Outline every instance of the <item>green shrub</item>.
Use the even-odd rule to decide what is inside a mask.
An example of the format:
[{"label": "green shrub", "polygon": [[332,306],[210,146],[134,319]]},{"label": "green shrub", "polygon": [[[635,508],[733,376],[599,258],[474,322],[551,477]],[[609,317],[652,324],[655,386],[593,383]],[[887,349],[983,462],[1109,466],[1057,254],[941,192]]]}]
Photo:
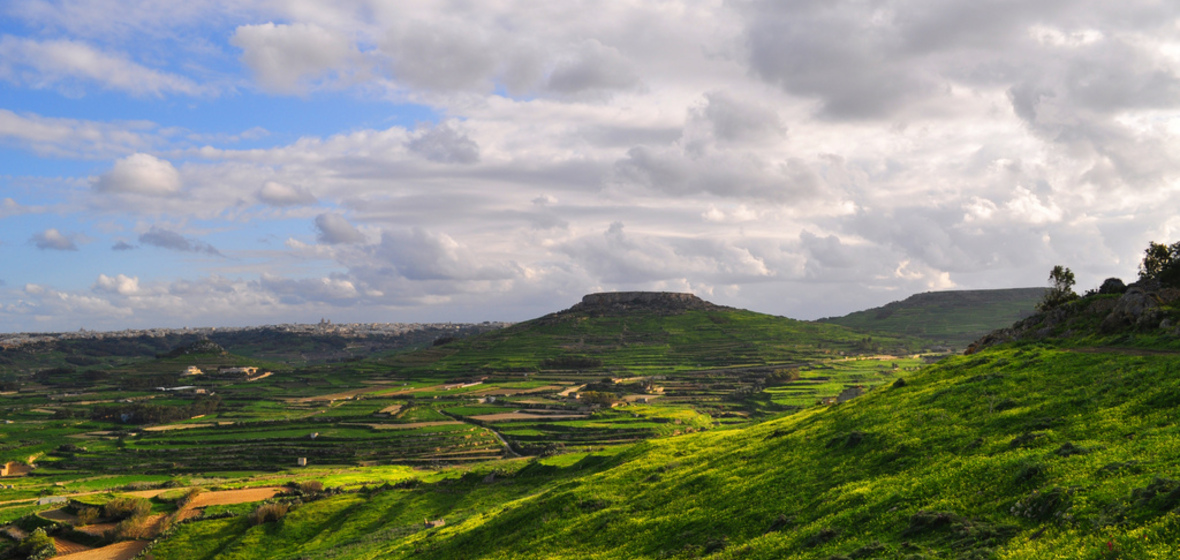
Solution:
[{"label": "green shrub", "polygon": [[33,560],[38,560],[52,557],[57,554],[56,546],[54,540],[47,533],[44,528],[38,528],[33,531],[15,547],[14,551],[18,557]]}]

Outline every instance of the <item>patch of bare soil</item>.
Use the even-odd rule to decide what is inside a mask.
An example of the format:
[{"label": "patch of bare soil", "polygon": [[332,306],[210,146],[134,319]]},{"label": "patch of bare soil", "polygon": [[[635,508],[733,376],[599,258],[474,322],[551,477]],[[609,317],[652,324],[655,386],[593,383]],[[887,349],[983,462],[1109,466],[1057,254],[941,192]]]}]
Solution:
[{"label": "patch of bare soil", "polygon": [[97,523],[75,528],[77,531],[98,537],[103,537],[107,532],[115,529],[117,525],[116,523]]},{"label": "patch of bare soil", "polygon": [[174,424],[155,426],[144,428],[144,431],[156,432],[161,431],[181,430],[199,428],[211,427],[215,425],[211,423],[196,423],[192,424]]},{"label": "patch of bare soil", "polygon": [[68,523],[71,525],[77,525],[79,522],[77,516],[69,513],[63,509],[55,509],[42,512],[38,514],[41,517],[52,520]]},{"label": "patch of bare soil", "polygon": [[400,412],[404,405],[396,404],[398,405],[393,405],[383,408],[379,412],[383,414],[395,415]]},{"label": "patch of bare soil", "polygon": [[58,560],[130,560],[134,558],[149,545],[149,541],[125,541],[106,546],[64,555],[60,554],[54,558]]},{"label": "patch of bare soil", "polygon": [[323,395],[320,395],[289,400],[288,402],[297,403],[326,402],[349,399],[364,394],[383,390],[387,387],[379,386],[368,386],[363,388]]},{"label": "patch of bare soil", "polygon": [[64,555],[68,555],[93,550],[93,548],[71,541],[57,537],[53,537],[54,542],[59,556]]},{"label": "patch of bare soil", "polygon": [[538,387],[526,389],[503,388],[481,391],[477,391],[478,395],[499,396],[529,394],[558,391],[565,388],[564,386],[552,385]]},{"label": "patch of bare soil", "polygon": [[266,487],[264,488],[254,488],[235,490],[204,492],[198,495],[186,505],[186,509],[207,507],[217,505],[228,505],[261,501],[269,499],[285,490],[279,487]]}]

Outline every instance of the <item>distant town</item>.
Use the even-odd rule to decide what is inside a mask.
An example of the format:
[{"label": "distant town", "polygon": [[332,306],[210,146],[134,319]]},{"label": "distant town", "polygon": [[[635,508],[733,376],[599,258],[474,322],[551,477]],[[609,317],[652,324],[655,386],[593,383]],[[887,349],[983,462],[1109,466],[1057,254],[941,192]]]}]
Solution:
[{"label": "distant town", "polygon": [[0,333],[0,347],[13,348],[27,344],[67,340],[88,339],[98,340],[111,338],[162,337],[177,335],[206,335],[258,331],[274,331],[293,334],[327,334],[349,338],[363,338],[371,336],[394,336],[422,330],[457,330],[475,325],[492,328],[502,328],[513,324],[509,322],[487,321],[475,323],[336,323],[323,319],[319,323],[311,324],[290,323],[244,327],[193,327],[171,328],[129,329],[114,331],[95,331],[83,329],[76,331],[49,333]]}]

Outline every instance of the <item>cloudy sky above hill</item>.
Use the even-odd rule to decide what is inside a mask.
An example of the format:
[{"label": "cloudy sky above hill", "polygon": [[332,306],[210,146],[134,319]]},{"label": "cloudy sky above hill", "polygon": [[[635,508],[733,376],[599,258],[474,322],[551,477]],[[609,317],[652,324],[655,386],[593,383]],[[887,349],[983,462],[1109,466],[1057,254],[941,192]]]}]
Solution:
[{"label": "cloudy sky above hill", "polygon": [[713,302],[801,318],[837,315],[930,290],[1039,286],[1054,263],[1071,266],[1085,289],[1112,275],[1131,280],[1147,242],[1180,240],[1180,4],[1154,1],[802,0],[515,2],[340,0],[9,0],[0,8],[0,331],[27,331],[334,321],[515,321],[570,306],[588,291],[689,290]]}]

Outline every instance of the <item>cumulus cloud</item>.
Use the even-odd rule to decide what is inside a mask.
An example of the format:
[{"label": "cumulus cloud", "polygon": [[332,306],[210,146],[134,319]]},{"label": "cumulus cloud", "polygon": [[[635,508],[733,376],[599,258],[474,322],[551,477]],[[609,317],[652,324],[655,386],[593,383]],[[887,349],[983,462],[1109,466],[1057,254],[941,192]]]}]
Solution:
[{"label": "cumulus cloud", "polygon": [[492,46],[482,30],[454,22],[444,24],[425,21],[416,21],[393,33],[385,41],[383,50],[390,57],[394,79],[408,85],[435,90],[470,89],[486,89],[491,85],[490,80],[496,69],[497,62]]},{"label": "cumulus cloud", "polygon": [[267,181],[257,193],[257,197],[267,204],[280,207],[308,205],[315,204],[318,200],[313,194],[302,188],[272,181]]},{"label": "cumulus cloud", "polygon": [[606,46],[594,38],[583,44],[577,51],[559,61],[548,78],[546,89],[564,95],[605,94],[613,91],[634,89],[641,86],[642,81],[629,60],[617,48]]},{"label": "cumulus cloud", "polygon": [[173,231],[153,226],[150,230],[137,237],[140,243],[174,251],[199,253],[217,256],[223,256],[215,247],[196,239],[186,237]]},{"label": "cumulus cloud", "polygon": [[49,228],[32,236],[30,243],[34,244],[38,249],[45,250],[72,251],[77,251],[78,248],[72,236],[65,235],[54,228]]},{"label": "cumulus cloud", "polygon": [[120,273],[114,277],[109,277],[104,274],[100,274],[92,288],[93,292],[115,294],[126,296],[136,295],[140,290],[138,277],[129,277]]},{"label": "cumulus cloud", "polygon": [[471,249],[444,233],[434,233],[421,228],[414,228],[407,231],[387,231],[383,233],[381,241],[375,253],[376,257],[392,266],[401,276],[410,280],[422,281],[441,280],[445,281],[462,280],[500,280],[512,278],[515,274],[510,266],[500,263],[486,263]]},{"label": "cumulus cloud", "polygon": [[100,176],[94,184],[94,189],[98,192],[106,194],[124,193],[160,197],[173,196],[180,192],[182,183],[179,171],[169,162],[144,153],[136,153],[116,161],[112,169]]},{"label": "cumulus cloud", "polygon": [[0,108],[0,139],[30,149],[37,154],[54,157],[84,158],[82,159],[116,157],[159,143],[154,124],[146,122],[109,123],[75,119],[52,118],[30,113],[19,114]]},{"label": "cumulus cloud", "polygon": [[705,193],[725,197],[743,197],[765,199],[777,202],[795,202],[818,196],[825,188],[825,182],[807,161],[797,158],[774,162],[765,160],[747,153],[715,153],[702,156],[673,148],[658,149],[642,146],[629,149],[625,157],[615,163],[612,180],[618,185],[649,189],[676,196],[690,196]]},{"label": "cumulus cloud", "polygon": [[693,111],[695,117],[708,122],[715,137],[724,141],[764,141],[782,137],[786,132],[786,128],[773,108],[757,102],[743,102],[724,92],[718,91],[705,94],[705,105]]},{"label": "cumulus cloud", "polygon": [[29,206],[18,203],[12,198],[6,197],[0,201],[0,218],[4,218],[18,215],[44,212],[45,208],[40,206]]},{"label": "cumulus cloud", "polygon": [[410,151],[420,154],[428,160],[443,163],[452,163],[471,164],[476,163],[480,160],[479,145],[467,136],[448,124],[442,124],[419,133],[408,145]]},{"label": "cumulus cloud", "polygon": [[0,79],[37,89],[54,88],[76,93],[75,82],[95,83],[106,89],[118,90],[137,95],[160,95],[168,93],[198,95],[211,91],[185,77],[150,69],[130,60],[124,55],[105,52],[85,43],[69,40],[38,41],[6,35],[0,38]]},{"label": "cumulus cloud", "polygon": [[358,54],[347,36],[313,23],[284,24],[267,23],[256,25],[245,25],[238,27],[229,42],[242,50],[242,60],[251,70],[263,88],[276,93],[295,93],[303,91],[308,85],[329,75],[346,70],[350,61],[355,59]]},{"label": "cumulus cloud", "polygon": [[137,248],[137,246],[131,245],[121,240],[114,244],[111,248],[114,251],[124,251],[133,250]]},{"label": "cumulus cloud", "polygon": [[[321,124],[277,128],[271,146],[227,147],[254,123],[235,118],[232,130],[188,131],[151,123],[96,122],[0,111],[0,141],[42,157],[118,161],[92,184],[91,193],[121,195],[76,197],[86,179],[13,177],[11,199],[0,200],[0,217],[52,209],[108,236],[153,223],[189,223],[266,241],[272,249],[235,264],[235,274],[257,273],[257,281],[208,276],[225,262],[194,264],[184,281],[164,284],[142,281],[132,297],[98,289],[59,293],[38,278],[39,296],[20,296],[46,315],[121,307],[137,317],[156,316],[139,302],[153,301],[163,309],[240,306],[262,317],[295,317],[335,309],[353,312],[499,317],[566,306],[590,289],[700,289],[725,303],[796,316],[819,316],[876,305],[922,290],[1042,285],[1048,266],[1070,264],[1080,278],[1133,275],[1135,261],[1148,240],[1173,241],[1177,233],[1180,64],[1174,25],[1180,6],[1173,3],[1011,2],[1002,6],[958,0],[933,3],[766,0],[696,4],[604,2],[591,11],[559,3],[540,9],[518,3],[376,3],[362,11],[352,4],[271,3],[258,9],[215,1],[154,6],[170,14],[216,14],[241,52],[241,62],[268,95],[316,95],[282,102],[314,112],[327,103],[391,103],[360,118],[345,110],[338,131]],[[212,83],[237,83],[195,45],[180,55],[162,37],[186,36],[185,20],[136,12],[121,19],[101,16],[108,0],[23,3],[14,10],[30,28],[49,30],[31,42],[44,47],[60,32],[73,44],[128,62],[136,52],[133,63],[205,76]],[[18,59],[1,61],[11,84],[67,90],[101,83],[74,75],[32,86],[45,73]],[[164,229],[122,242],[201,254],[207,244]],[[281,276],[295,268],[345,271],[310,279]],[[24,240],[46,227],[15,220]],[[30,17],[34,3],[62,17]],[[251,103],[268,103],[248,88],[238,94]],[[67,12],[93,19],[85,25],[68,22]],[[53,206],[29,206],[53,195]]]},{"label": "cumulus cloud", "polygon": [[282,303],[296,305],[311,302],[323,302],[347,306],[358,302],[363,295],[351,280],[340,276],[333,277],[306,279],[289,279],[273,275],[265,274],[259,279],[262,288],[277,295]]},{"label": "cumulus cloud", "polygon": [[565,244],[560,249],[597,280],[612,284],[650,286],[653,282],[692,278],[699,282],[724,283],[765,280],[775,274],[767,265],[764,259],[751,252],[750,248],[717,240],[686,238],[661,238],[657,236],[627,234],[623,222],[613,222],[602,234],[582,236]]},{"label": "cumulus cloud", "polygon": [[350,244],[361,243],[365,241],[365,236],[342,215],[331,213],[319,214],[315,219],[315,227],[318,232],[317,238],[320,242],[333,245],[340,244]]}]

